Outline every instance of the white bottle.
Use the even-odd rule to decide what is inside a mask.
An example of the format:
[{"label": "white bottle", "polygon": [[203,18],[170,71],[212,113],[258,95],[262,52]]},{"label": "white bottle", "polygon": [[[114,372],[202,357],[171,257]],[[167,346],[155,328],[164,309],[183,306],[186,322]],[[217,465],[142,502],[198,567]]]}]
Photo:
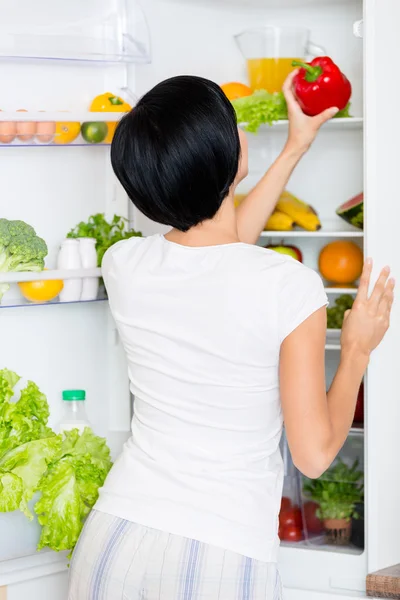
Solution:
[{"label": "white bottle", "polygon": [[[79,249],[79,242],[75,239],[65,239],[62,244],[58,255],[57,266],[58,269],[66,269],[64,270],[78,269],[82,268],[82,264]],[[77,279],[65,279],[63,289],[59,294],[60,302],[70,302],[79,301],[81,297],[82,287],[82,278]]]},{"label": "white bottle", "polygon": [[85,407],[85,402],[86,394],[84,390],[63,390],[62,395],[64,406],[64,415],[58,427],[59,432],[68,431],[74,429],[78,429],[79,433],[83,433],[85,427],[91,427],[90,423],[87,417]]},{"label": "white bottle", "polygon": [[[82,266],[85,269],[91,269],[97,267],[96,239],[92,238],[79,238],[79,247]],[[84,301],[97,300],[99,284],[99,277],[93,277],[91,278],[84,278],[82,284],[81,300]]]}]

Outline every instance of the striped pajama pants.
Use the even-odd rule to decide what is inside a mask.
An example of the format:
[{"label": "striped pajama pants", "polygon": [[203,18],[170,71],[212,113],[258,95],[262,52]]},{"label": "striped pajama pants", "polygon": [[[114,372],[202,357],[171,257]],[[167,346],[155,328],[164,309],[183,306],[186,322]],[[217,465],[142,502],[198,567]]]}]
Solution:
[{"label": "striped pajama pants", "polygon": [[259,561],[219,548],[196,541],[139,525],[98,511],[91,512],[73,555],[70,571],[70,580],[68,600],[281,600],[281,584],[276,565]]}]

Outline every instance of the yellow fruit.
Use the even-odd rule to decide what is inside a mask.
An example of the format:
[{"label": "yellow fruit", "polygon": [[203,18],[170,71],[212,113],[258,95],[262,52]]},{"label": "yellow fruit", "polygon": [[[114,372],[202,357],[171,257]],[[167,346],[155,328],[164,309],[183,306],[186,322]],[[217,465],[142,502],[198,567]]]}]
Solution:
[{"label": "yellow fruit", "polygon": [[71,143],[79,136],[81,127],[79,122],[57,122],[54,140],[54,143],[62,145]]},{"label": "yellow fruit", "polygon": [[253,94],[253,90],[248,86],[242,83],[238,82],[232,82],[221,85],[221,88],[227,97],[230,101],[244,97],[249,96]]},{"label": "yellow fruit", "polygon": [[284,213],[279,211],[275,211],[270,217],[265,227],[266,231],[270,230],[271,231],[291,231],[294,225],[294,221],[291,217]]},{"label": "yellow fruit", "polygon": [[64,284],[63,280],[37,280],[39,281],[21,282],[18,284],[22,294],[28,301],[36,303],[48,302],[57,297],[63,288]]},{"label": "yellow fruit", "polygon": [[290,192],[284,191],[281,195],[276,206],[277,210],[284,213],[293,219],[296,224],[308,231],[316,231],[321,228],[321,224],[317,214],[313,208],[297,198],[292,194]]},{"label": "yellow fruit", "polygon": [[111,144],[118,122],[107,122],[108,130],[108,132],[106,138],[104,139],[104,143],[107,144]]}]

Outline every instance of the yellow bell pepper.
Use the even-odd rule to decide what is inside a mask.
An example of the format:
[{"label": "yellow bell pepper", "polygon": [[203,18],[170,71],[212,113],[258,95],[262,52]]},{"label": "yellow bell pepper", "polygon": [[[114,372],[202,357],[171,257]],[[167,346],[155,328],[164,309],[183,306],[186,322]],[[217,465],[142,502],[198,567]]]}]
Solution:
[{"label": "yellow bell pepper", "polygon": [[[128,112],[133,108],[120,97],[108,92],[95,97],[91,104],[90,109],[91,112]],[[107,122],[108,128],[108,134],[103,143],[111,143],[117,126],[117,122]]]},{"label": "yellow bell pepper", "polygon": [[132,107],[120,97],[108,92],[104,93],[95,97],[91,104],[90,109],[91,112],[126,112],[130,111]]}]

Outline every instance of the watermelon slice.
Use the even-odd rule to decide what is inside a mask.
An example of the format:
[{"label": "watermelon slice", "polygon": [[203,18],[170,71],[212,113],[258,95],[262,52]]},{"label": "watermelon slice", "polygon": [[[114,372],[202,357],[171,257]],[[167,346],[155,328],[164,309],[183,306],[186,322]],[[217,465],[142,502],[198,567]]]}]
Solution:
[{"label": "watermelon slice", "polygon": [[364,221],[363,216],[363,192],[348,201],[343,204],[337,209],[336,213],[348,223],[362,230]]}]

